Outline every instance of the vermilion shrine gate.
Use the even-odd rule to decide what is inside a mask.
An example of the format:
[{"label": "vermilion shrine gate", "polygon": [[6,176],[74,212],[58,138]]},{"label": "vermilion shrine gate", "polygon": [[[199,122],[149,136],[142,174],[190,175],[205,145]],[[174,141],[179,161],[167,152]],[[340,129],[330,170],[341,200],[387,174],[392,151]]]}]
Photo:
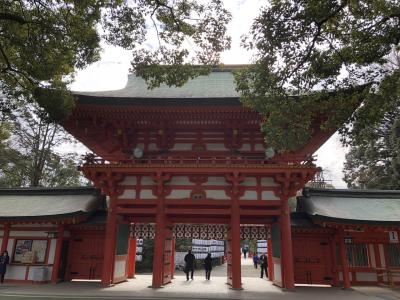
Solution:
[{"label": "vermilion shrine gate", "polygon": [[[280,256],[269,250],[269,259],[273,263],[276,281],[286,288],[294,289],[294,279],[290,213],[288,206],[288,198],[295,195],[318,170],[309,157],[329,138],[330,134],[321,132],[317,123],[312,138],[308,145],[296,152],[278,153],[265,157],[266,144],[260,131],[261,116],[256,112],[242,106],[234,86],[232,69],[217,69],[209,75],[196,78],[180,88],[160,87],[149,91],[141,78],[131,74],[127,85],[123,90],[75,94],[77,98],[76,106],[69,118],[63,125],[66,129],[99,157],[88,157],[81,169],[86,176],[110,198],[107,221],[103,266],[101,278],[103,286],[127,278],[122,270],[128,259],[128,274],[135,260],[118,252],[117,233],[126,230],[126,224],[155,224],[155,237],[152,287],[159,287],[170,282],[173,265],[173,228],[175,224],[225,224],[227,229],[228,251],[228,283],[235,289],[241,288],[240,234],[241,224],[259,224],[271,228],[280,246]],[[136,240],[131,239],[131,247]]]}]

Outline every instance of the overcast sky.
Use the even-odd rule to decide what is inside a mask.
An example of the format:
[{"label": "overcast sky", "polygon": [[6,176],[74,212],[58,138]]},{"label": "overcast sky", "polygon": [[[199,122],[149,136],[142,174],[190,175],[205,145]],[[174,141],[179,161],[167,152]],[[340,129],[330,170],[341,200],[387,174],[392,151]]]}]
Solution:
[{"label": "overcast sky", "polygon": [[[123,88],[126,84],[130,66],[131,52],[119,48],[103,45],[102,57],[100,61],[83,70],[77,72],[75,82],[71,85],[71,89],[77,91],[90,91],[111,90]],[[229,33],[232,38],[232,49],[222,54],[222,62],[225,64],[245,64],[251,62],[251,54],[240,47],[240,37],[248,32],[252,21],[258,14],[261,6],[266,1],[258,0],[225,0],[225,5],[232,14],[232,21],[229,26]],[[325,179],[332,180],[333,185],[337,188],[345,188],[346,186],[342,179],[342,173],[345,151],[341,146],[337,135],[334,135],[331,139],[322,146],[317,152],[317,165],[321,167],[325,170]],[[74,146],[75,150],[79,152],[84,151],[81,146]]]}]

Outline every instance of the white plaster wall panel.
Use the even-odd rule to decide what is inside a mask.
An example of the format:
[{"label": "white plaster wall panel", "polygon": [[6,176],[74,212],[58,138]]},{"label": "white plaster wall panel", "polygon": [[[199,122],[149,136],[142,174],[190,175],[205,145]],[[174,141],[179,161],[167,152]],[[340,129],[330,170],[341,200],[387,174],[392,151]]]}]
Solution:
[{"label": "white plaster wall panel", "polygon": [[207,144],[206,145],[206,149],[209,151],[221,151],[228,150],[225,146],[224,144],[214,143],[209,143]]},{"label": "white plaster wall panel", "polygon": [[155,185],[155,183],[153,179],[151,178],[153,177],[147,176],[142,176],[141,179],[141,185]]},{"label": "white plaster wall panel", "polygon": [[149,144],[148,145],[148,150],[150,151],[154,151],[159,149],[155,143],[151,143]]},{"label": "white plaster wall panel", "polygon": [[274,279],[275,281],[282,282],[281,265],[278,263],[273,263],[273,267]]},{"label": "white plaster wall panel", "polygon": [[167,185],[194,185],[194,183],[190,182],[189,178],[186,176],[173,176],[169,182],[168,181]]},{"label": "white plaster wall panel", "polygon": [[377,275],[376,273],[368,272],[356,272],[356,275],[357,281],[363,281],[376,282],[377,280]]},{"label": "white plaster wall panel", "polygon": [[246,179],[240,184],[243,186],[255,186],[257,185],[257,181],[256,177],[246,177]]},{"label": "white plaster wall panel", "polygon": [[7,250],[10,257],[10,263],[12,260],[13,250],[14,244],[14,240],[16,239],[12,238],[9,238],[7,246]]},{"label": "white plaster wall panel", "polygon": [[172,190],[170,194],[170,195],[167,196],[166,199],[185,199],[190,198],[190,196],[191,190]]},{"label": "white plaster wall panel", "polygon": [[278,184],[274,181],[273,177],[261,177],[261,185],[262,187],[277,186]]},{"label": "white plaster wall panel", "polygon": [[47,275],[46,279],[47,281],[51,281],[52,274],[53,268],[53,266],[48,266],[47,269]]},{"label": "white plaster wall panel", "polygon": [[[341,272],[339,272],[338,277],[339,277],[339,281],[343,281],[343,273]],[[353,273],[349,272],[349,280],[352,281],[352,274]]]},{"label": "white plaster wall panel", "polygon": [[114,278],[118,278],[119,277],[125,276],[126,265],[126,261],[124,260],[118,260],[120,261],[115,261],[114,272]]},{"label": "white plaster wall panel", "polygon": [[255,151],[264,151],[265,149],[264,145],[262,144],[256,144],[254,145],[255,147],[254,146]]},{"label": "white plaster wall panel", "polygon": [[381,267],[385,268],[386,266],[384,251],[384,247],[383,244],[379,244],[378,249],[379,247],[379,254],[381,262]]},{"label": "white plaster wall panel", "polygon": [[123,194],[118,197],[120,199],[134,199],[136,196],[136,191],[133,189],[125,189],[123,193]]},{"label": "white plaster wall panel", "polygon": [[251,145],[249,144],[243,144],[239,150],[242,151],[250,151],[251,149]]},{"label": "white plaster wall panel", "polygon": [[225,191],[221,190],[206,190],[206,196],[207,200],[209,198],[219,200],[229,200],[230,198],[230,197],[226,195]]},{"label": "white plaster wall panel", "polygon": [[126,176],[124,179],[119,185],[136,185],[137,183],[137,176]]},{"label": "white plaster wall panel", "polygon": [[26,270],[27,266],[10,265],[8,266],[7,267],[7,271],[5,275],[5,279],[21,280],[25,280]]},{"label": "white plaster wall panel", "polygon": [[188,151],[192,149],[192,144],[190,143],[176,143],[172,149],[170,150],[175,151]]},{"label": "white plaster wall panel", "polygon": [[262,200],[280,200],[280,198],[275,195],[272,191],[262,191],[262,196],[261,194]]},{"label": "white plaster wall panel", "polygon": [[41,266],[33,266],[35,267],[30,267],[27,280],[34,280],[39,278],[35,278],[35,272],[37,272],[36,270],[38,269],[39,274],[43,274],[45,276],[41,279],[43,279],[43,281],[49,281],[51,280],[52,270],[54,268],[46,266],[45,269],[44,274]]},{"label": "white plaster wall panel", "polygon": [[375,268],[376,267],[376,263],[375,256],[374,246],[373,244],[369,244],[369,256],[371,264],[371,267]]},{"label": "white plaster wall panel", "polygon": [[46,239],[48,234],[47,231],[10,231],[10,236],[17,237],[46,237]]},{"label": "white plaster wall panel", "polygon": [[154,194],[153,196],[153,191],[151,190],[141,190],[140,197],[142,199],[157,199],[157,198]]},{"label": "white plaster wall panel", "polygon": [[225,179],[225,177],[210,176],[209,178],[208,176],[208,181],[203,185],[216,186],[225,186],[230,185]]},{"label": "white plaster wall panel", "polygon": [[257,200],[257,191],[245,191],[244,195],[239,199],[241,200]]},{"label": "white plaster wall panel", "polygon": [[48,264],[53,264],[54,262],[55,253],[57,241],[57,239],[51,239],[50,241],[50,245],[48,245],[49,249]]}]

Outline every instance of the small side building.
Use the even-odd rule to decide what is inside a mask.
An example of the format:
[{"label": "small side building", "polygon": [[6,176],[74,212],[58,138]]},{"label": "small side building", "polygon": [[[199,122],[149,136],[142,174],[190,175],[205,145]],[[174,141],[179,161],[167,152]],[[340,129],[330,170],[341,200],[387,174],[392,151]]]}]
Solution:
[{"label": "small side building", "polygon": [[328,284],[348,288],[352,285],[366,285],[387,284],[391,285],[400,280],[400,246],[399,241],[400,219],[400,191],[314,189],[306,188],[298,199],[297,206],[297,212],[292,214],[293,250],[294,256],[295,282],[307,284]]},{"label": "small side building", "polygon": [[[0,234],[1,252],[8,251],[10,259],[5,278],[6,282],[57,282],[61,280],[68,280],[74,278],[74,274],[80,274],[79,269],[81,264],[92,264],[91,270],[92,274],[84,274],[94,278],[101,273],[101,267],[104,238],[104,217],[101,223],[95,223],[105,208],[105,197],[100,194],[99,190],[91,187],[78,187],[76,188],[32,188],[0,189]],[[96,257],[78,259],[74,254],[77,250],[86,248],[91,249],[96,247],[102,252]],[[98,236],[97,240],[93,238],[86,241],[82,236]],[[88,242],[93,244],[87,246]]]}]

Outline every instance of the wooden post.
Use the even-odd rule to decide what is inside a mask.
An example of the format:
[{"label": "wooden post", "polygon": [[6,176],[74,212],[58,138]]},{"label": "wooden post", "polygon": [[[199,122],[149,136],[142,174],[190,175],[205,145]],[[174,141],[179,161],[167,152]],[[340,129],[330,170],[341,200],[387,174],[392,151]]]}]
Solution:
[{"label": "wooden post", "polygon": [[64,226],[62,225],[58,225],[57,232],[57,236],[55,253],[52,271],[51,283],[57,283],[59,278],[58,276],[60,264],[62,247],[63,240],[64,234]]},{"label": "wooden post", "polygon": [[158,201],[157,206],[155,231],[154,248],[153,265],[152,288],[160,288],[163,284],[164,253],[165,242],[166,232],[166,226],[165,207],[164,182],[170,179],[170,175],[162,175],[161,173],[157,173],[152,179],[157,182],[157,188],[155,192]]},{"label": "wooden post", "polygon": [[175,262],[175,251],[176,241],[173,237],[172,241],[172,245],[171,260],[171,276],[172,280],[174,278]]},{"label": "wooden post", "polygon": [[338,266],[336,250],[337,241],[338,241],[336,234],[331,237],[330,247],[330,251],[332,259],[332,264],[331,269],[333,277],[333,283],[332,285],[336,287],[339,286]]},{"label": "wooden post", "polygon": [[1,247],[1,251],[0,255],[2,255],[3,252],[7,250],[9,237],[10,229],[11,228],[10,224],[4,224],[3,229],[3,237]]},{"label": "wooden post", "polygon": [[[157,288],[161,287],[163,283],[163,272],[164,258],[163,260],[164,252],[164,244],[165,236],[164,232],[165,228],[165,218],[163,210],[159,208],[157,214],[156,218],[154,247],[153,266],[152,287]],[[157,205],[160,206],[162,205]]]},{"label": "wooden post", "polygon": [[115,206],[116,199],[110,198],[110,205],[108,211],[105,239],[104,254],[103,265],[101,283],[104,286],[108,286],[112,283],[113,279],[113,274],[115,259],[115,248],[116,240],[117,222],[117,218]]},{"label": "wooden post", "polygon": [[127,275],[128,278],[134,278],[135,276],[136,255],[137,241],[136,237],[130,237],[129,240],[128,256]]},{"label": "wooden post", "polygon": [[290,210],[288,206],[288,197],[284,195],[281,199],[282,206],[281,223],[281,248],[282,256],[283,274],[282,272],[283,278],[283,286],[287,289],[294,289],[295,285],[294,284],[294,276],[293,257],[292,244],[291,229],[290,214]]},{"label": "wooden post", "polygon": [[269,238],[267,240],[267,250],[268,268],[268,279],[269,281],[273,281],[273,266],[272,249],[272,240],[273,239]]},{"label": "wooden post", "polygon": [[349,272],[349,268],[347,255],[344,242],[344,233],[342,229],[339,236],[339,244],[342,267],[343,283],[343,288],[346,289],[350,289],[351,285],[350,283]]},{"label": "wooden post", "polygon": [[242,289],[241,282],[241,262],[240,239],[240,223],[239,206],[236,199],[232,199],[231,214],[231,242],[232,264],[232,289]]},{"label": "wooden post", "polygon": [[[374,247],[374,251],[376,264],[376,268],[379,269],[383,267],[382,264],[380,256],[379,244],[375,242],[373,245]],[[383,276],[378,276],[379,275],[380,275],[379,271],[377,271],[377,279],[378,284],[381,283],[383,283]]]}]

